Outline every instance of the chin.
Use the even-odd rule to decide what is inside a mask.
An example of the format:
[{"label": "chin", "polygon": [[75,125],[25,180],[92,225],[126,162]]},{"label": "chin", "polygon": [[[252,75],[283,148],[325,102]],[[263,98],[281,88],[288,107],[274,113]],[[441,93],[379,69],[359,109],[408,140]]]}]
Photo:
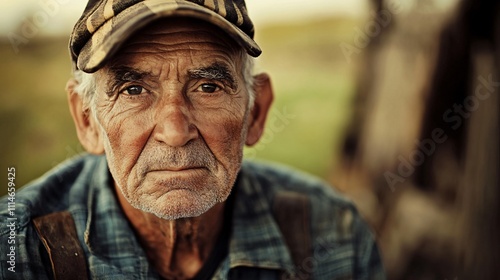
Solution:
[{"label": "chin", "polygon": [[211,192],[201,195],[187,189],[179,189],[170,191],[156,198],[148,197],[143,197],[135,200],[129,201],[132,206],[142,211],[150,213],[162,219],[170,220],[197,217],[205,213],[209,210],[216,204],[226,200],[228,195],[222,198]]}]

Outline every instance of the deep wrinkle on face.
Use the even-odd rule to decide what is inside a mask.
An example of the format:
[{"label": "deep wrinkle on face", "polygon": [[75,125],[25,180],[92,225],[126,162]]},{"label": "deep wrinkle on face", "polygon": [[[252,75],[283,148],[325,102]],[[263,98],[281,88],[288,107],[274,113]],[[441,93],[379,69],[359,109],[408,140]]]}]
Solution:
[{"label": "deep wrinkle on face", "polygon": [[97,122],[101,128],[108,164],[118,190],[133,207],[153,214],[164,219],[175,219],[199,216],[216,204],[225,200],[230,193],[240,167],[248,125],[249,97],[244,85],[241,68],[241,51],[217,28],[198,21],[175,19],[170,19],[152,24],[129,40],[121,50],[96,76],[97,88],[95,106]]}]

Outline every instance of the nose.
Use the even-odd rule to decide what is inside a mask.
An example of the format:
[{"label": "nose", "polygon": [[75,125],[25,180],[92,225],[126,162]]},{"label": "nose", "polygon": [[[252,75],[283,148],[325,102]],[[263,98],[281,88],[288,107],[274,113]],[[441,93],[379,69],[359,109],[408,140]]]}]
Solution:
[{"label": "nose", "polygon": [[161,104],[157,107],[156,124],[153,134],[154,139],[159,142],[166,144],[172,147],[181,147],[188,143],[191,140],[197,138],[197,129],[191,122],[189,109],[183,100],[179,100],[166,102],[168,104]]}]

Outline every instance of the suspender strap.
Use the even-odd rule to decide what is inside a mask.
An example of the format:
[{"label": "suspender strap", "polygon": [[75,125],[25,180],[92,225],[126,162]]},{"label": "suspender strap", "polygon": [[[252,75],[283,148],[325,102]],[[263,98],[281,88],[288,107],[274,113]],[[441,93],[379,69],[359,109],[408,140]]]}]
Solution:
[{"label": "suspender strap", "polygon": [[80,245],[75,226],[74,221],[71,215],[68,211],[62,211],[43,216],[33,219],[34,225],[38,234],[48,253],[52,267],[54,279],[59,280],[63,280],[68,279],[73,280],[88,279],[87,270],[87,266],[84,253]]},{"label": "suspender strap", "polygon": [[312,279],[310,275],[312,271],[310,259],[312,255],[312,247],[310,227],[310,218],[311,211],[309,198],[305,195],[293,192],[283,191],[276,194],[273,204],[273,213],[276,221],[284,237],[286,244],[290,251],[294,263],[296,267],[296,272],[300,279]]}]

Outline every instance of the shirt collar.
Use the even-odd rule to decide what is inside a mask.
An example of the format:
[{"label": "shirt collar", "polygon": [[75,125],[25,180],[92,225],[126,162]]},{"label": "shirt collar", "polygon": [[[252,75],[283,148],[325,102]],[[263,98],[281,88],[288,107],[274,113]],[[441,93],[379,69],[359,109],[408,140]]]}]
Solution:
[{"label": "shirt collar", "polygon": [[154,273],[150,268],[145,254],[136,238],[133,230],[125,216],[116,198],[111,175],[109,171],[106,158],[103,156],[97,164],[96,170],[91,179],[87,204],[88,206],[88,213],[84,235],[84,239],[88,253],[95,257],[91,259],[91,266],[105,267],[110,275],[130,272],[131,273],[149,274]]},{"label": "shirt collar", "polygon": [[229,254],[230,267],[243,266],[251,266],[269,269],[275,269],[284,270],[288,272],[293,272],[294,266],[288,249],[279,228],[274,219],[272,214],[270,202],[263,191],[263,187],[247,168],[244,164],[234,188],[235,198],[233,217],[233,230],[230,243]]}]

